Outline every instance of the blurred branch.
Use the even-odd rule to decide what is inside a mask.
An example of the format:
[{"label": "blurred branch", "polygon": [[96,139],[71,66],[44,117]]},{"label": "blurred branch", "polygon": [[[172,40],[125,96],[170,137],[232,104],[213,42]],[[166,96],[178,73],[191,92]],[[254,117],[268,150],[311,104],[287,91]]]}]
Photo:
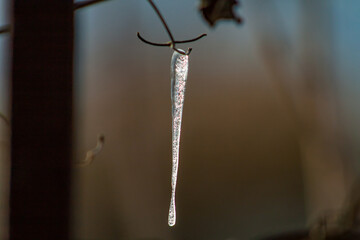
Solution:
[{"label": "blurred branch", "polygon": [[352,188],[347,197],[347,202],[345,203],[342,211],[342,215],[340,216],[338,220],[338,224],[341,230],[346,231],[350,230],[355,227],[356,227],[357,223],[357,219],[360,212],[360,176],[358,176],[358,177],[354,183]]},{"label": "blurred branch", "polygon": [[359,213],[360,207],[360,178],[358,177],[354,184],[352,190],[347,194],[347,198],[343,205],[341,211],[337,214],[329,213],[320,217],[310,229],[310,240],[321,240],[330,238],[333,239],[339,239],[337,238],[350,233],[355,232],[359,225],[357,221]]},{"label": "blurred branch", "polygon": [[11,29],[11,26],[10,25],[7,25],[0,27],[0,34],[7,33],[9,33]]},{"label": "blurred branch", "polygon": [[[333,49],[333,19],[331,2],[325,1],[301,1],[302,25],[301,34],[303,38],[301,47],[301,62],[293,62],[293,66],[301,66],[296,69],[292,69],[291,61],[296,56],[291,50],[291,39],[285,25],[286,19],[282,19],[278,6],[274,1],[254,1],[253,5],[258,7],[256,12],[263,17],[254,20],[256,26],[254,27],[255,39],[259,41],[259,48],[272,81],[282,101],[294,123],[294,129],[298,139],[303,169],[305,190],[304,194],[307,213],[311,219],[327,209],[333,209],[342,202],[345,187],[344,168],[343,163],[349,159],[346,153],[342,129],[336,112],[338,108],[335,96],[334,73],[335,67],[333,61],[335,57],[333,52],[327,49]],[[295,82],[295,70],[299,75],[299,82]],[[296,91],[292,91],[292,86],[297,87]]]},{"label": "blurred branch", "polygon": [[299,138],[303,128],[300,114],[297,108],[296,101],[291,94],[291,90],[287,82],[289,78],[293,77],[289,71],[289,62],[288,58],[291,53],[291,48],[289,36],[286,31],[284,23],[284,19],[282,19],[280,12],[273,1],[262,1],[261,6],[257,6],[257,13],[263,17],[254,19],[253,24],[254,24],[253,31],[255,38],[258,42],[257,46],[262,57],[264,64],[270,75],[270,79],[282,103],[286,109],[294,124],[294,128]]},{"label": "blurred branch", "polygon": [[[74,11],[86,7],[99,3],[104,2],[109,0],[87,0],[89,1],[85,1],[75,2],[73,6],[74,10]],[[11,30],[11,24],[0,27],[0,34],[9,33]]]},{"label": "blurred branch", "polygon": [[0,112],[0,118],[8,125],[10,125],[10,121],[9,120],[5,115]]},{"label": "blurred branch", "polygon": [[74,10],[76,10],[89,6],[99,3],[104,2],[109,0],[87,0],[89,1],[85,1],[75,2],[74,5]]}]

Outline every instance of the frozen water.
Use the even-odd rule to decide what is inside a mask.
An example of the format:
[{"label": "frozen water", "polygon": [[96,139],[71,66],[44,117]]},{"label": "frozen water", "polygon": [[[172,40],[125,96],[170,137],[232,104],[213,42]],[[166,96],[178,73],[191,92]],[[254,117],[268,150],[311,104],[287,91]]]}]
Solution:
[{"label": "frozen water", "polygon": [[175,195],[177,178],[179,161],[179,151],[180,139],[182,116],[184,99],[185,91],[185,87],[187,79],[188,71],[188,55],[184,55],[177,53],[179,52],[174,51],[171,62],[171,90],[172,112],[172,170],[171,185],[172,189],[171,194],[171,199],[169,211],[168,222],[168,226],[174,226],[176,222],[176,212]]}]

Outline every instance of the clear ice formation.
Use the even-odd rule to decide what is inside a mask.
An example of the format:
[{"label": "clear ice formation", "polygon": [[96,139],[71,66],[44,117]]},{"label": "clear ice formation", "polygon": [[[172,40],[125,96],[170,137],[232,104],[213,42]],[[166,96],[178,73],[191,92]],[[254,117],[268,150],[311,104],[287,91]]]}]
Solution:
[{"label": "clear ice formation", "polygon": [[179,157],[179,152],[180,138],[182,117],[185,89],[188,73],[188,55],[183,55],[175,51],[173,52],[171,63],[171,90],[172,112],[172,167],[171,186],[172,190],[171,195],[171,199],[168,218],[168,226],[174,226],[176,222],[176,215],[175,194],[177,178],[178,171]]}]

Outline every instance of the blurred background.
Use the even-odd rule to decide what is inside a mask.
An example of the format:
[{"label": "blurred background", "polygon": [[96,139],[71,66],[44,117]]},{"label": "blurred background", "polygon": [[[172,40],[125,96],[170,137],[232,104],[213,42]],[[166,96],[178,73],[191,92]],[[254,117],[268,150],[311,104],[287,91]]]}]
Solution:
[{"label": "blurred background", "polygon": [[[8,232],[8,217],[9,191],[10,169],[10,129],[6,122],[0,117],[0,239],[6,239]],[[10,73],[11,69],[10,66],[11,60],[10,56],[11,48],[10,50],[11,39],[9,34],[0,34],[0,112],[5,116],[10,116]],[[6,0],[0,0],[0,27],[9,24],[10,18],[9,10],[10,2]]]},{"label": "blurred background", "polygon": [[[245,20],[241,26],[229,21],[219,22],[214,28],[210,28],[197,9],[199,2],[194,0],[156,0],[176,39],[188,39],[207,32],[207,37],[181,48],[192,47],[183,118],[177,191],[177,222],[174,228],[167,227],[167,217],[170,198],[171,146],[170,60],[172,49],[148,46],[137,39],[136,32],[153,41],[162,42],[169,40],[160,21],[148,3],[143,0],[127,1],[110,1],[76,11],[75,78],[75,161],[82,161],[87,150],[94,147],[98,133],[105,134],[105,147],[90,166],[74,169],[73,175],[72,224],[73,240],[152,239],[178,240],[183,239],[256,239],[283,232],[305,228],[325,213],[340,210],[354,179],[358,175],[360,148],[360,111],[358,107],[360,87],[359,77],[360,47],[360,2],[356,0],[266,0],[243,0],[236,10]],[[9,153],[9,134],[6,125],[0,122],[0,236],[5,236],[7,218]],[[9,115],[9,36],[0,35],[0,112]],[[8,1],[1,0],[0,24],[8,23]]]}]

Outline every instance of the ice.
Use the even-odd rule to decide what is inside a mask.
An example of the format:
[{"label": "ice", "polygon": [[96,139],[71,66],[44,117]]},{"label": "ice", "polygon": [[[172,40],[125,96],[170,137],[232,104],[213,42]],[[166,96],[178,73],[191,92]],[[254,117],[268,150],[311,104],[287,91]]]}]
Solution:
[{"label": "ice", "polygon": [[180,139],[182,116],[183,108],[185,92],[185,87],[187,79],[188,71],[188,55],[183,55],[175,51],[173,52],[171,63],[171,90],[172,112],[172,164],[171,187],[172,188],[171,195],[171,199],[169,211],[168,222],[168,226],[174,226],[176,222],[176,212],[175,195],[177,178],[179,162],[179,153]]}]

